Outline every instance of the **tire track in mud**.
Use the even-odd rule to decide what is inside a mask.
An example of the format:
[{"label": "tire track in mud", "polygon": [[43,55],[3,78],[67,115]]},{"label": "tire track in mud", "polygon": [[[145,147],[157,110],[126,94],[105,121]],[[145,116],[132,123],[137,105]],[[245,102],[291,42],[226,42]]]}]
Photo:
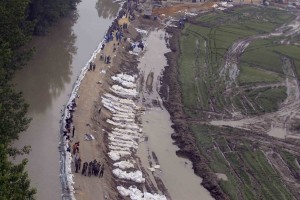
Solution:
[{"label": "tire track in mud", "polygon": [[[227,52],[225,56],[225,63],[221,69],[219,74],[221,78],[225,79],[226,86],[226,90],[234,86],[238,86],[236,79],[238,77],[239,73],[238,65],[240,56],[244,53],[245,49],[249,46],[249,44],[255,40],[262,39],[266,39],[272,37],[277,37],[285,35],[287,37],[292,37],[298,34],[299,34],[300,30],[300,16],[297,16],[294,20],[287,24],[285,24],[278,28],[274,31],[268,34],[250,36],[239,40],[233,43],[232,45]],[[288,43],[288,41],[284,40],[283,39],[282,43]]]},{"label": "tire track in mud", "polygon": [[[210,123],[214,125],[228,126],[250,130],[250,129],[255,130],[259,132],[269,133],[272,135],[270,131],[274,130],[275,131],[281,131],[278,129],[282,129],[282,134],[285,133],[285,135],[274,135],[272,136],[283,138],[288,134],[289,134],[289,130],[294,119],[300,119],[300,108],[299,93],[300,93],[298,80],[293,69],[292,64],[289,58],[285,57],[281,59],[283,59],[283,70],[286,76],[286,79],[284,83],[287,89],[287,97],[281,108],[278,111],[258,116],[247,118],[244,116],[238,120],[231,120],[227,121],[223,120],[217,121],[211,121]],[[269,83],[268,85],[258,86],[251,88],[254,89],[260,88],[262,87],[271,86]],[[274,87],[279,86],[283,84],[273,84]],[[276,134],[280,134],[279,132]]]},{"label": "tire track in mud", "polygon": [[[251,129],[260,132],[268,133],[273,136],[283,138],[292,133],[290,131],[292,124],[298,119],[300,119],[299,110],[300,112],[299,89],[299,84],[293,64],[290,58],[283,56],[281,58],[283,71],[285,75],[285,81],[281,83],[271,84],[259,84],[245,88],[246,87],[240,87],[240,89],[258,89],[268,87],[273,87],[286,86],[287,90],[287,97],[284,103],[282,103],[281,107],[278,111],[250,118],[246,118],[244,115],[239,115],[238,120],[222,121],[212,121],[211,124],[218,125],[229,126],[246,129],[247,130]],[[266,39],[266,38],[283,36],[292,37],[300,33],[300,16],[297,16],[294,20],[276,29],[272,33],[247,37],[234,42],[227,52],[225,58],[225,63],[221,69],[219,75],[225,82],[227,92],[232,96],[232,87],[239,87],[236,79],[239,74],[239,70],[238,66],[240,57],[252,41],[259,39]],[[288,40],[282,40],[281,43],[288,43]],[[247,99],[248,103],[253,106]],[[241,90],[237,90],[237,92]]]}]

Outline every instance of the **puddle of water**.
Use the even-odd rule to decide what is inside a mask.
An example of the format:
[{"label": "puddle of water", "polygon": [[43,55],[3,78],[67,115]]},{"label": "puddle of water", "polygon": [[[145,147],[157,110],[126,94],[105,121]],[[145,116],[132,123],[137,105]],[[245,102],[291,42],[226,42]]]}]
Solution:
[{"label": "puddle of water", "polygon": [[[156,170],[155,174],[161,178],[169,192],[171,197],[173,200],[192,199],[213,199],[210,195],[208,191],[201,186],[201,178],[195,175],[192,169],[192,165],[190,161],[186,159],[178,157],[175,152],[178,150],[178,146],[173,145],[173,141],[171,138],[171,134],[175,131],[171,128],[172,122],[171,124],[169,113],[165,110],[157,109],[153,109],[146,112],[142,119],[143,125],[143,133],[148,137],[148,141],[142,145],[146,145],[150,152],[154,151],[157,157],[159,163],[161,167],[161,171]],[[144,162],[146,169],[149,164]]]},{"label": "puddle of water", "polygon": [[[140,95],[146,99],[144,103],[153,108],[148,109],[142,117],[143,131],[144,135],[149,139],[141,143],[138,151],[138,155],[141,159],[142,165],[147,169],[149,167],[149,159],[155,165],[155,159],[152,152],[154,152],[161,168],[155,171],[153,175],[160,177],[167,189],[170,195],[173,200],[192,199],[213,199],[210,194],[201,184],[202,179],[194,174],[191,162],[186,159],[178,157],[175,152],[179,149],[172,143],[174,142],[171,138],[171,134],[175,131],[171,128],[172,122],[171,124],[170,116],[166,109],[160,103],[160,107],[153,103],[153,99],[161,103],[161,99],[157,91],[160,86],[160,78],[163,68],[167,65],[164,53],[168,52],[164,40],[165,32],[161,30],[151,32],[146,41],[148,46],[144,55],[140,60],[139,68],[142,74],[146,77],[151,73],[153,73],[153,81],[152,83],[153,89],[151,93],[147,90],[146,82],[143,85],[143,90]],[[154,180],[149,171],[151,180]]]},{"label": "puddle of water", "polygon": [[232,121],[216,120],[210,122],[211,125],[220,126],[229,126],[238,128],[239,127],[243,127],[243,129],[247,130],[251,130],[249,129],[244,127],[244,126],[252,123],[254,123],[250,121],[252,120],[242,119],[244,120]]},{"label": "puddle of water", "polygon": [[286,135],[286,130],[282,128],[274,127],[273,126],[269,132],[267,132],[268,135],[278,138],[284,139]]},{"label": "puddle of water", "polygon": [[243,125],[243,123],[239,121],[228,121],[218,120],[214,120],[216,121],[211,121],[210,124],[218,126],[228,126],[237,127]]},{"label": "puddle of water", "polygon": [[[144,80],[146,81],[143,85],[143,91],[142,95],[145,99],[147,103],[151,104],[153,100],[158,100],[159,96],[158,92],[157,91],[160,86],[160,78],[162,74],[161,74],[163,69],[167,64],[164,54],[165,53],[169,51],[166,46],[165,43],[164,36],[165,38],[165,32],[161,30],[157,30],[159,31],[155,31],[151,32],[147,39],[146,43],[147,45],[146,51],[142,58],[140,60],[139,68],[141,72],[144,76]],[[151,76],[151,84],[147,83],[146,79]],[[150,90],[149,87],[153,87]]]}]

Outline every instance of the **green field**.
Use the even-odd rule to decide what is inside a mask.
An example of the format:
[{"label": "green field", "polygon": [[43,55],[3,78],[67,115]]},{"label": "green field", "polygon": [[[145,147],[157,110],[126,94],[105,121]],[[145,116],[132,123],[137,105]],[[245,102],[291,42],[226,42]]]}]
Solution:
[{"label": "green field", "polygon": [[239,81],[240,85],[244,85],[256,83],[274,83],[283,81],[283,79],[282,75],[258,68],[254,66],[252,66],[248,64],[244,64],[240,66],[240,74],[238,78],[238,83]]},{"label": "green field", "polygon": [[300,169],[296,163],[296,159],[297,159],[293,154],[287,151],[283,150],[282,150],[280,154],[284,161],[287,163],[289,167],[292,171],[297,172],[299,173],[300,171]]},{"label": "green field", "polygon": [[[268,33],[285,22],[292,20],[294,16],[285,11],[249,6],[250,7],[242,7],[226,12],[213,12],[199,17],[194,21],[187,23],[181,33],[180,41],[180,47],[181,53],[178,60],[179,66],[179,79],[181,84],[185,109],[186,113],[193,117],[201,116],[201,110],[222,112],[224,108],[230,105],[236,105],[241,112],[245,114],[254,114],[275,111],[285,94],[278,95],[279,99],[271,100],[265,95],[260,95],[258,101],[246,97],[249,95],[244,90],[235,90],[236,94],[225,95],[226,81],[229,77],[220,77],[220,71],[224,64],[224,57],[229,47],[236,41],[240,39],[255,35]],[[285,75],[282,68],[281,56],[288,56],[292,61],[297,73],[300,74],[300,55],[300,47],[275,44],[276,40],[272,38],[268,40],[259,40],[252,42],[241,57],[239,67],[240,72],[237,78],[236,83],[242,86],[245,85],[279,83],[284,81]],[[272,87],[267,94],[278,93],[278,89]],[[286,88],[281,88],[282,92]]]},{"label": "green field", "polygon": [[251,200],[259,198],[268,200],[271,199],[285,200],[294,199],[283,183],[279,175],[272,167],[269,163],[261,150],[254,148],[255,144],[253,144],[249,141],[245,140],[241,140],[237,141],[220,136],[223,132],[234,134],[232,130],[204,125],[192,125],[192,131],[196,137],[198,146],[200,150],[209,162],[210,168],[216,173],[223,173],[228,177],[228,181],[219,180],[219,183],[222,189],[229,195],[231,199],[247,199]]},{"label": "green field", "polygon": [[[247,98],[248,100],[252,102],[251,105],[247,104],[242,104],[242,99],[240,96],[236,96],[235,99],[234,103],[236,107],[243,108],[243,105],[244,106],[247,113],[245,114],[254,114],[258,112],[272,112],[278,110],[279,106],[279,104],[283,102],[286,98],[287,96],[286,92],[286,88],[281,86],[281,87],[272,88],[268,87],[250,90],[245,90],[243,94],[244,94],[243,98]],[[254,111],[252,107],[252,105],[254,107]]]},{"label": "green field", "polygon": [[[285,58],[290,62],[289,66],[300,78],[300,47],[293,45],[284,45],[278,42],[284,38],[257,39],[251,42],[239,59],[238,67],[239,74],[233,85],[227,86],[230,75],[222,73],[226,53],[233,43],[237,40],[260,34],[267,34],[284,23],[294,19],[293,15],[285,11],[259,7],[241,7],[225,12],[212,12],[204,14],[186,24],[179,39],[180,55],[178,59],[179,71],[179,81],[181,86],[184,109],[189,118],[199,119],[203,117],[207,111],[223,113],[233,107],[245,115],[253,115],[276,111],[287,96],[285,84],[285,80],[289,72],[284,68]],[[263,148],[259,148],[257,143],[250,139],[239,139],[240,130],[232,128],[221,128],[213,126],[195,124],[191,123],[191,130],[195,137],[199,150],[208,162],[209,167],[213,172],[226,174],[228,180],[218,180],[220,187],[231,199],[274,199],[283,200],[293,199],[291,192],[281,179],[280,175],[270,164],[265,155]],[[296,167],[295,157],[287,151],[279,151],[282,158],[296,176],[299,171]],[[293,41],[297,40],[296,36]]]},{"label": "green field", "polygon": [[[293,62],[298,78],[300,78],[300,47],[292,45],[284,45],[278,44],[274,37],[273,39],[258,40],[251,43],[244,53],[241,58],[241,68],[249,66],[273,72],[280,74],[284,74],[282,67],[282,63],[280,59],[283,55],[290,58]],[[248,74],[241,74],[241,76],[245,76]]]}]

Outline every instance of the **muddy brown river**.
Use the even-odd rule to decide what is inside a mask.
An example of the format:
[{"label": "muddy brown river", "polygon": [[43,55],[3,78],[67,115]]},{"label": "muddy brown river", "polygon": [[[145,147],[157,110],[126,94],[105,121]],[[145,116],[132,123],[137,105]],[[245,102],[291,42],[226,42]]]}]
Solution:
[{"label": "muddy brown river", "polygon": [[27,66],[16,74],[15,81],[17,85],[17,89],[22,91],[26,100],[30,105],[29,112],[29,116],[33,118],[27,131],[15,142],[15,146],[20,147],[31,144],[32,150],[28,157],[29,161],[27,168],[32,186],[37,188],[37,199],[42,200],[50,200],[61,199],[61,185],[59,177],[59,153],[58,149],[61,112],[63,105],[67,102],[68,96],[77,77],[81,69],[86,63],[103,38],[105,33],[119,9],[119,5],[109,0],[84,0],[78,5],[76,14],[67,18],[62,20],[51,28],[46,36],[34,38],[32,44],[36,47],[36,52],[33,58]]}]

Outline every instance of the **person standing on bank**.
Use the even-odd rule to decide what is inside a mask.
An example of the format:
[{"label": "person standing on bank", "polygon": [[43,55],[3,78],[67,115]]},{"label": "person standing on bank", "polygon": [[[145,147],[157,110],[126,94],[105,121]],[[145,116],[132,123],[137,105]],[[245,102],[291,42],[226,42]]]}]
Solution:
[{"label": "person standing on bank", "polygon": [[72,138],[74,138],[75,132],[75,126],[73,126],[72,134]]},{"label": "person standing on bank", "polygon": [[99,177],[101,177],[99,178],[103,177],[104,169],[104,165],[103,163],[100,167]]}]

